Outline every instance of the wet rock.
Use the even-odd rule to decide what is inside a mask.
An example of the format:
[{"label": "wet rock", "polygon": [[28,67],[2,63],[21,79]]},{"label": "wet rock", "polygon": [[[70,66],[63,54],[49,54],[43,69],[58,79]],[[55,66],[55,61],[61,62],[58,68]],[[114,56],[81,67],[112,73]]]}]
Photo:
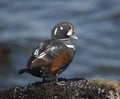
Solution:
[{"label": "wet rock", "polygon": [[[110,92],[115,93],[116,93],[116,90],[115,91],[114,87],[109,86],[107,87],[102,84],[101,86],[97,84],[92,80],[88,81],[87,80],[82,78],[83,79],[59,79],[59,84],[55,84],[54,81],[50,81],[42,82],[31,83],[26,86],[23,87],[19,86],[11,89],[5,90],[1,90],[0,93],[0,99],[29,99],[27,98],[32,99],[120,99],[118,98],[110,98],[116,94],[110,94]],[[118,95],[120,95],[120,92],[118,92],[117,91]],[[117,97],[119,97],[118,96],[114,96]]]}]

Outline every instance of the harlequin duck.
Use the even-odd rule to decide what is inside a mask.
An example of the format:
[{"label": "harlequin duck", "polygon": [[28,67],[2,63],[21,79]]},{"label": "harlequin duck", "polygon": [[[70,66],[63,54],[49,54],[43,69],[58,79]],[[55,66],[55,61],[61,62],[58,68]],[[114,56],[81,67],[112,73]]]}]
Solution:
[{"label": "harlequin duck", "polygon": [[78,39],[77,36],[74,35],[74,28],[72,24],[68,22],[62,22],[57,24],[56,24],[51,31],[51,39],[49,40],[47,40],[41,43],[38,46],[33,52],[32,56],[30,58],[27,63],[27,68],[26,68],[19,70],[19,74],[21,74],[25,72],[29,73],[35,76],[40,77],[44,79],[44,78],[55,77],[56,79],[56,83],[58,82],[58,78],[59,74],[63,72],[71,62],[74,56],[75,52],[75,47],[72,43],[70,39],[71,38]]}]

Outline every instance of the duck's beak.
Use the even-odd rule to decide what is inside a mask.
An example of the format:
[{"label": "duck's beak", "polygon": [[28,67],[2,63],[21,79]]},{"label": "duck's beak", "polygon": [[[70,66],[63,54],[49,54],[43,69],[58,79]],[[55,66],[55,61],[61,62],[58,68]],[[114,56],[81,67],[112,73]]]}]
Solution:
[{"label": "duck's beak", "polygon": [[78,39],[78,37],[77,36],[73,34],[74,35],[69,36],[74,39]]}]

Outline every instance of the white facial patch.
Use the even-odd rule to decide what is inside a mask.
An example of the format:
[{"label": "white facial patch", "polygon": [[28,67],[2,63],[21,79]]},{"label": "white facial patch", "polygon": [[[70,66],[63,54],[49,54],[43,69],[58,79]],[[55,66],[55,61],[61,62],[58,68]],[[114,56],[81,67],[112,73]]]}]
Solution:
[{"label": "white facial patch", "polygon": [[58,28],[56,28],[54,32],[54,35],[56,35]]},{"label": "white facial patch", "polygon": [[71,36],[73,33],[72,29],[70,29],[67,34],[69,36]]},{"label": "white facial patch", "polygon": [[63,30],[63,27],[60,27],[61,30]]}]

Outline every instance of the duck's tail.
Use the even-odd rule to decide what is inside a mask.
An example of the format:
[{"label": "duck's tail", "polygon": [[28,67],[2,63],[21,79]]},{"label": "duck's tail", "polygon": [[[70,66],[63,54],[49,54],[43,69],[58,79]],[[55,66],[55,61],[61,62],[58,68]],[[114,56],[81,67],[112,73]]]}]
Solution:
[{"label": "duck's tail", "polygon": [[26,68],[22,68],[24,69],[20,69],[18,72],[19,75],[24,73],[28,71]]}]

